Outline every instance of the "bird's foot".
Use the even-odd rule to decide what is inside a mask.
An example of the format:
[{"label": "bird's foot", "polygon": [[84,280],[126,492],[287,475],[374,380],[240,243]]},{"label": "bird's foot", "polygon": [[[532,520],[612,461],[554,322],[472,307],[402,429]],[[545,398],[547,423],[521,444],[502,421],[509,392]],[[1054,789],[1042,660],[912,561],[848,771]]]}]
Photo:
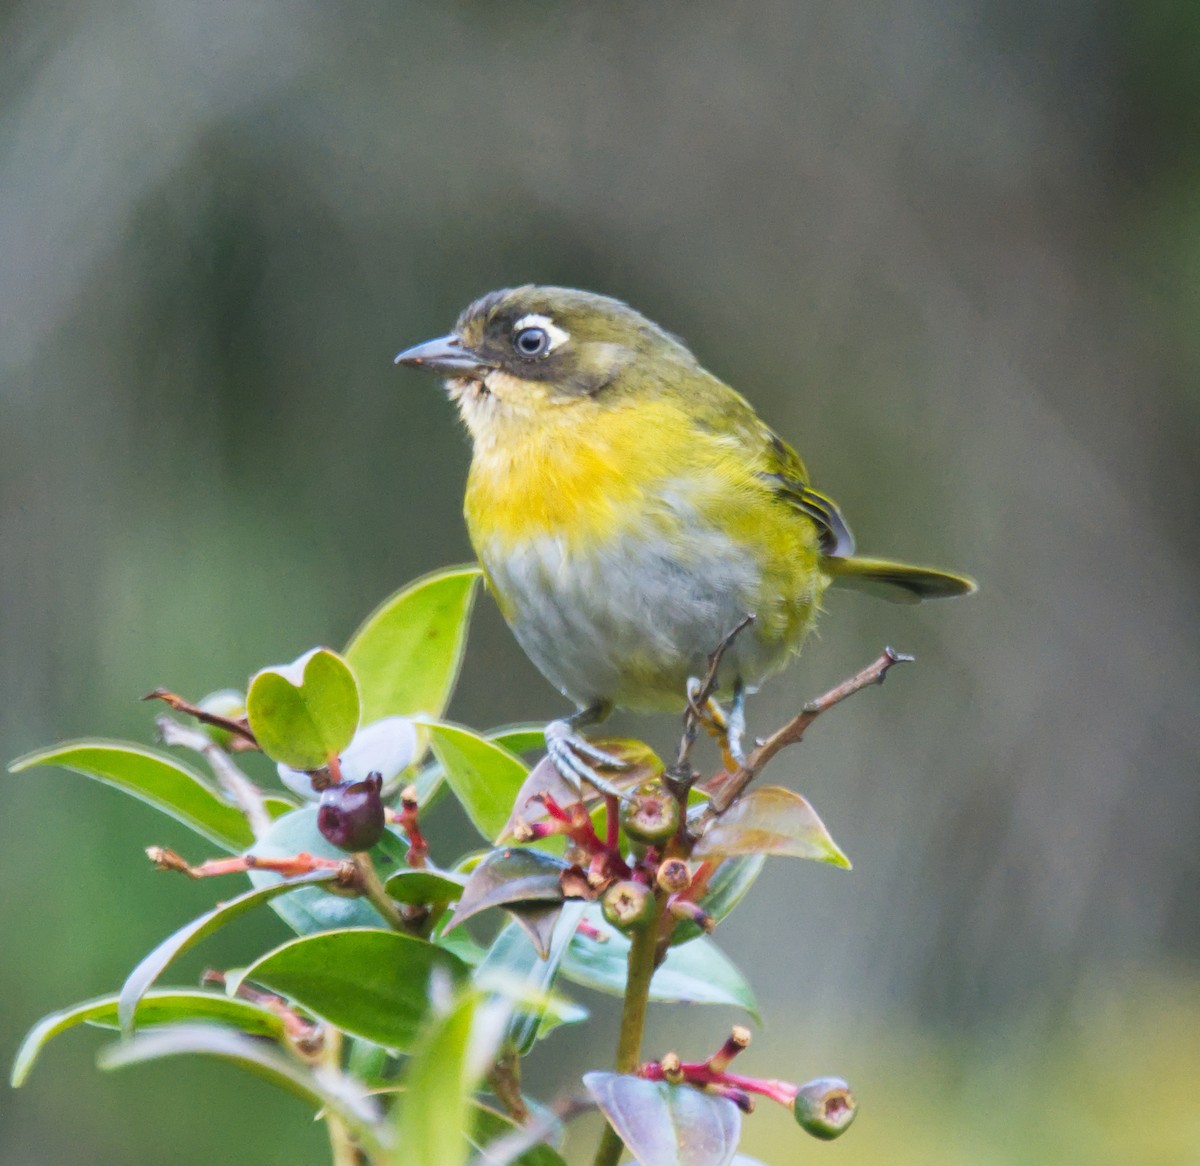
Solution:
[{"label": "bird's foot", "polygon": [[746,759],[743,743],[746,728],[744,690],[740,683],[735,686],[732,704],[728,714],[716,699],[710,696],[700,705],[696,705],[695,698],[701,693],[702,683],[697,677],[688,680],[688,694],[699,721],[704,728],[718,743],[727,772],[731,773],[745,765]]},{"label": "bird's foot", "polygon": [[619,790],[596,772],[594,766],[615,771],[627,769],[629,764],[594,745],[580,734],[570,720],[563,719],[550,722],[545,729],[547,753],[556,770],[565,781],[583,797],[582,783],[585,782],[605,796],[629,800],[629,795]]}]

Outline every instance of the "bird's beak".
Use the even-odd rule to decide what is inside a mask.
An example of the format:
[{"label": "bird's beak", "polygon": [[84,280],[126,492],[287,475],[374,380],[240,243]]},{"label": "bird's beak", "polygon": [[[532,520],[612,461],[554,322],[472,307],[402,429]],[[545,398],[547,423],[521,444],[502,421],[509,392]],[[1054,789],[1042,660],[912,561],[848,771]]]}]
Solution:
[{"label": "bird's beak", "polygon": [[395,363],[455,376],[467,376],[489,366],[472,352],[464,348],[456,335],[452,334],[417,345],[400,353],[395,358]]}]

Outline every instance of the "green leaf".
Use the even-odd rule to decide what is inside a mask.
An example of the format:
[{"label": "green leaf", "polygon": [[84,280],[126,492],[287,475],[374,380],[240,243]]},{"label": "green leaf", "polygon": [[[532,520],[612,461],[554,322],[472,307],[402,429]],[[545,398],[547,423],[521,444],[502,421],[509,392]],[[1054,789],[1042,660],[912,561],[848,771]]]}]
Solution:
[{"label": "green leaf", "polygon": [[208,1055],[231,1061],[291,1093],[320,1111],[325,1110],[337,1115],[373,1157],[383,1153],[388,1130],[381,1124],[377,1104],[357,1083],[331,1066],[322,1066],[318,1073],[299,1060],[253,1037],[205,1024],[164,1026],[103,1050],[99,1059],[101,1068],[108,1070],[184,1054]]},{"label": "green leaf", "polygon": [[740,1138],[741,1112],[733,1102],[686,1085],[672,1085],[609,1072],[586,1073],[582,1081],[640,1166],[730,1166]]},{"label": "green leaf", "polygon": [[424,940],[390,931],[371,929],[351,929],[323,932],[287,942],[245,969],[243,979],[264,985],[339,1028],[389,1048],[408,1051],[429,1009],[429,978],[438,968],[453,980],[463,980],[469,970],[456,956]]},{"label": "green leaf", "polygon": [[791,856],[815,860],[848,869],[851,865],[809,803],[797,793],[781,787],[769,786],[755,789],[744,795],[710,825],[693,850],[693,858],[750,854]]},{"label": "green leaf", "polygon": [[132,1032],[136,1009],[147,990],[174,959],[229,922],[257,906],[296,887],[328,882],[336,877],[336,872],[322,871],[250,890],[216,907],[185,925],[162,942],[138,964],[123,986],[118,999],[118,1019],[122,1031],[127,1034]]},{"label": "green leaf", "polygon": [[[516,755],[536,750],[543,750],[545,746],[544,726],[535,726],[527,724],[517,724],[490,729],[482,735],[485,739]],[[423,810],[428,809],[444,785],[445,767],[436,759],[422,770],[414,780],[418,803]]]},{"label": "green leaf", "polygon": [[[498,975],[512,978],[526,985],[530,991],[550,993],[585,909],[581,901],[565,905],[556,922],[543,959],[517,921],[509,923],[492,942],[487,955],[474,974],[476,982],[486,987],[490,979]],[[568,1013],[566,1019],[548,1003],[534,1008],[517,1008],[510,1022],[506,1039],[522,1056],[528,1053],[537,1039],[541,1039],[561,1023],[571,1023],[575,1018]]]},{"label": "green leaf", "polygon": [[[255,1003],[223,994],[198,990],[166,989],[146,993],[137,1014],[141,1025],[155,1025],[186,1020],[207,1020],[227,1024],[253,1035],[281,1038],[284,1031],[282,1021],[277,1014]],[[50,1014],[38,1021],[25,1037],[16,1055],[11,1073],[11,1084],[15,1089],[24,1083],[43,1048],[55,1036],[82,1023],[109,1028],[117,1028],[117,995],[109,995],[90,1000]]]},{"label": "green leaf", "polygon": [[507,821],[515,799],[529,771],[520,759],[499,745],[462,726],[436,721],[425,721],[435,755],[445,770],[446,780],[477,830],[489,841],[497,837]]},{"label": "green leaf", "polygon": [[474,915],[491,907],[533,903],[559,903],[565,899],[561,884],[562,873],[569,868],[564,860],[531,847],[511,847],[491,851],[469,876],[456,907],[452,926],[457,926]]},{"label": "green leaf", "polygon": [[253,841],[252,830],[241,812],[222,800],[199,774],[169,757],[135,745],[101,740],[81,740],[66,743],[20,757],[9,765],[10,772],[19,773],[38,766],[54,765],[72,770],[121,790],[161,810],[227,851],[239,851]]},{"label": "green leaf", "polygon": [[530,752],[539,752],[545,750],[545,726],[531,723],[521,723],[502,726],[489,730],[484,735],[487,739],[518,755]]},{"label": "green leaf", "polygon": [[544,1142],[518,1152],[514,1156],[499,1158],[496,1148],[499,1139],[519,1138],[525,1141],[526,1131],[512,1123],[507,1117],[484,1105],[477,1105],[475,1109],[475,1123],[472,1138],[472,1146],[487,1165],[502,1163],[506,1166],[567,1166],[565,1159],[552,1147]]},{"label": "green leaf", "polygon": [[[719,863],[709,882],[707,890],[698,903],[715,922],[720,922],[734,909],[749,890],[763,869],[766,860],[764,855],[749,855],[726,859]],[[671,936],[671,943],[676,944],[686,942],[703,934],[699,925],[689,920],[678,922]]]},{"label": "green leaf", "polygon": [[329,649],[317,647],[290,664],[264,669],[252,678],[247,695],[247,713],[250,726],[262,750],[274,760],[297,770],[312,770],[324,765],[352,741],[360,720],[360,700],[356,679],[344,660]]},{"label": "green leaf", "polygon": [[475,589],[482,572],[476,565],[448,569],[424,576],[390,598],[365,621],[348,643],[344,655],[360,681],[363,697],[363,717],[368,722],[391,715],[440,717],[446,707],[460,667]]},{"label": "green leaf", "polygon": [[466,880],[463,876],[428,869],[406,868],[394,873],[386,879],[385,888],[390,897],[397,901],[408,905],[435,906],[454,902],[461,896]]},{"label": "green leaf", "polygon": [[468,992],[446,1013],[427,1026],[420,1043],[409,1062],[406,1091],[398,1108],[397,1144],[404,1148],[404,1161],[417,1166],[463,1166],[470,1152],[466,1134],[471,1122],[472,1094],[489,1066],[509,1010],[481,999],[478,993]]},{"label": "green leaf", "polygon": [[[649,998],[654,1001],[733,1005],[744,1010],[757,1020],[758,1010],[752,990],[740,972],[710,938],[703,936],[671,948],[652,979]],[[562,974],[574,982],[609,994],[624,995],[630,941],[604,920],[599,904],[589,904],[584,917],[598,936],[577,932],[563,962]]]},{"label": "green leaf", "polygon": [[[298,935],[336,928],[384,926],[385,921],[366,898],[336,894],[320,886],[300,888],[271,903],[272,908]],[[344,860],[348,856],[322,836],[317,826],[317,807],[310,804],[277,819],[249,852],[258,857],[282,858],[305,853],[321,858]],[[370,853],[380,875],[385,878],[405,863],[406,845],[391,829],[385,829],[382,839]],[[271,872],[252,869],[248,874],[253,886],[266,886],[278,883],[280,876]]]}]

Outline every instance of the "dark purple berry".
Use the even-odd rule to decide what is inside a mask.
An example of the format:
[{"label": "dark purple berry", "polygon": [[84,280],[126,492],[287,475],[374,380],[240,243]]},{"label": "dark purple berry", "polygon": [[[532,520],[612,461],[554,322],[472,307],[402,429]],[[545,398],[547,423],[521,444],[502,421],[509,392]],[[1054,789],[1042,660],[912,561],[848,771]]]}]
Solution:
[{"label": "dark purple berry", "polygon": [[383,781],[376,773],[359,782],[345,782],[333,785],[323,791],[318,807],[317,824],[322,835],[335,846],[348,851],[357,852],[368,850],[381,839],[385,826],[385,814],[380,792]]}]

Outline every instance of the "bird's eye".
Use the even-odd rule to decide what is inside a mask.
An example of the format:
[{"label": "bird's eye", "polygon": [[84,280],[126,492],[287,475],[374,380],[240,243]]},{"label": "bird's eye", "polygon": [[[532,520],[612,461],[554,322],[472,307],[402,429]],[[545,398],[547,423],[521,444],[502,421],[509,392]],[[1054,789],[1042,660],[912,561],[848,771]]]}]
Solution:
[{"label": "bird's eye", "polygon": [[550,337],[548,332],[540,327],[526,327],[516,332],[513,338],[513,344],[517,353],[524,358],[534,358],[542,356],[550,349]]}]

